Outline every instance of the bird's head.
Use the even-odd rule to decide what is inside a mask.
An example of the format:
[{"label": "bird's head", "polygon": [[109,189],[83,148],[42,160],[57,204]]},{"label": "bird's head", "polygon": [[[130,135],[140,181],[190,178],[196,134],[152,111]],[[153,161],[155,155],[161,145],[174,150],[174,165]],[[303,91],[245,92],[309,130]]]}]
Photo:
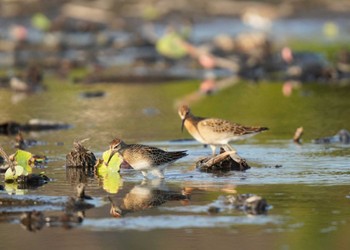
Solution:
[{"label": "bird's head", "polygon": [[190,113],[190,108],[186,105],[182,105],[180,108],[179,106],[178,113],[182,121],[181,130],[183,131],[185,121],[188,117]]},{"label": "bird's head", "polygon": [[112,158],[114,154],[119,152],[122,148],[123,144],[123,141],[121,139],[117,138],[115,138],[110,144],[110,155],[106,163],[107,166],[108,164]]},{"label": "bird's head", "polygon": [[110,213],[110,215],[116,218],[118,218],[122,217],[123,213],[123,211],[119,207],[115,205],[111,198],[108,195],[108,198],[111,204]]}]

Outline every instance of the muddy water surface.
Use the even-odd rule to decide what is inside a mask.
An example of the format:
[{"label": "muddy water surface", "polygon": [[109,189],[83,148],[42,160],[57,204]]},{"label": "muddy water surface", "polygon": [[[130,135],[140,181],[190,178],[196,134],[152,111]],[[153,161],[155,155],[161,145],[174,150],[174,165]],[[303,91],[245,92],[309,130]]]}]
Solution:
[{"label": "muddy water surface", "polygon": [[[47,92],[22,96],[0,88],[1,122],[13,120],[23,123],[33,118],[62,121],[73,125],[70,129],[50,132],[24,133],[25,138],[35,139],[43,143],[28,149],[31,153],[44,154],[48,157],[47,168],[33,171],[42,171],[53,180],[49,183],[36,189],[17,189],[8,185],[0,194],[1,198],[30,199],[43,202],[26,207],[20,206],[1,206],[1,214],[0,229],[2,233],[1,248],[36,248],[133,249],[233,249],[345,249],[350,243],[348,235],[350,228],[350,185],[349,145],[339,144],[313,144],[312,139],[336,134],[342,128],[349,129],[350,87],[309,85],[294,91],[288,98],[282,95],[282,84],[255,84],[239,83],[213,96],[201,97],[190,103],[194,113],[203,116],[215,116],[245,124],[268,126],[270,131],[235,145],[240,155],[246,159],[252,168],[245,172],[233,172],[220,175],[201,173],[195,170],[194,164],[200,157],[209,155],[211,150],[193,141],[177,141],[191,138],[186,132],[180,133],[181,122],[176,110],[176,103],[198,89],[198,83],[188,82],[176,82],[162,85],[156,84],[109,84],[90,86],[81,86],[47,79]],[[123,170],[104,179],[93,176],[82,176],[65,170],[65,155],[72,149],[72,142],[76,139],[91,138],[84,144],[99,157],[115,135],[131,143],[135,142],[153,145],[169,150],[188,150],[189,156],[180,160],[167,170],[165,181],[151,180],[143,183],[141,174],[132,170]],[[35,210],[54,215],[62,212],[61,204],[74,194],[75,185],[80,178],[87,184],[87,193],[94,197],[95,208],[88,210],[82,223],[69,229],[59,226],[50,228],[46,226],[34,233],[25,229],[19,222],[21,212]],[[157,194],[170,192],[180,194],[185,190],[190,193],[190,200],[167,200],[161,205],[150,208],[136,209],[119,219],[109,216],[110,205],[107,199],[108,194],[118,205],[135,195],[149,193],[157,189]],[[221,203],[221,198],[233,193],[231,192],[256,194],[265,198],[270,206],[267,215],[252,216]],[[291,139],[298,126],[303,126],[305,132],[301,146],[293,143]],[[14,137],[1,135],[0,142],[7,152],[12,153]],[[105,90],[105,97],[87,99],[82,97],[81,92]],[[219,213],[209,215],[208,210],[212,206],[219,206]]]}]

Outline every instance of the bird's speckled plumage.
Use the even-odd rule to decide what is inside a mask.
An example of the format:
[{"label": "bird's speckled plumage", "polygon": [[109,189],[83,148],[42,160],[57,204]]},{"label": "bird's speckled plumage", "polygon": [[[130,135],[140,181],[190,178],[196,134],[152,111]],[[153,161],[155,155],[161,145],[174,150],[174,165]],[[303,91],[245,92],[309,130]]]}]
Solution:
[{"label": "bird's speckled plumage", "polygon": [[178,109],[179,116],[182,120],[183,124],[191,135],[198,141],[204,144],[209,144],[215,155],[215,150],[216,146],[227,146],[231,148],[228,144],[231,141],[242,140],[269,129],[265,127],[251,126],[246,126],[231,122],[222,119],[216,118],[208,118],[198,117],[192,114],[188,106],[184,105]]},{"label": "bird's speckled plumage", "polygon": [[166,166],[171,163],[187,155],[186,151],[177,151],[169,152],[155,147],[139,144],[127,144],[118,138],[116,138],[110,143],[110,148],[112,153],[111,155],[117,152],[122,156],[124,160],[136,170],[140,170],[145,177],[147,176],[147,172],[150,171],[155,175],[161,178],[165,178],[163,172]]}]

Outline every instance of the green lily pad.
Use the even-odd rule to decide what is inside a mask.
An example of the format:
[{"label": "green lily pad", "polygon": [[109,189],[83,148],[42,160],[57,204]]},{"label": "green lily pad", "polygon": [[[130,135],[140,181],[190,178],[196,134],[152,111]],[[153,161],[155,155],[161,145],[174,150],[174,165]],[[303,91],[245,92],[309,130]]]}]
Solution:
[{"label": "green lily pad", "polygon": [[22,150],[17,150],[14,156],[14,158],[18,165],[22,166],[28,173],[31,173],[32,171],[32,169],[30,165],[31,164],[31,160],[33,157],[33,155],[29,152]]},{"label": "green lily pad", "polygon": [[51,22],[48,17],[41,13],[37,13],[31,18],[31,22],[32,26],[40,30],[45,31],[49,29],[51,25]]},{"label": "green lily pad", "polygon": [[122,158],[117,154],[114,154],[108,164],[108,167],[107,164],[108,160],[111,154],[111,150],[108,150],[104,152],[102,156],[102,161],[100,158],[96,166],[97,174],[100,175],[101,175],[112,172],[117,172],[117,174],[120,170],[120,166],[122,162]]},{"label": "green lily pad", "polygon": [[156,46],[157,51],[161,54],[168,57],[175,59],[179,59],[187,55],[187,51],[182,41],[182,37],[177,33],[175,32],[171,32],[166,34],[157,41]]}]

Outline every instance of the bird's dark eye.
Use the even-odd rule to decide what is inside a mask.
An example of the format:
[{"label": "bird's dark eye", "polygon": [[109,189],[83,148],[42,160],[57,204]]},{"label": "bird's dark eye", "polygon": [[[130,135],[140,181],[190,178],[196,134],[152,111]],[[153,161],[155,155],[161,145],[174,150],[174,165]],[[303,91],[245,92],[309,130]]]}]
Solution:
[{"label": "bird's dark eye", "polygon": [[120,147],[121,141],[117,140],[119,141],[115,141],[113,145],[113,149],[118,149]]}]

